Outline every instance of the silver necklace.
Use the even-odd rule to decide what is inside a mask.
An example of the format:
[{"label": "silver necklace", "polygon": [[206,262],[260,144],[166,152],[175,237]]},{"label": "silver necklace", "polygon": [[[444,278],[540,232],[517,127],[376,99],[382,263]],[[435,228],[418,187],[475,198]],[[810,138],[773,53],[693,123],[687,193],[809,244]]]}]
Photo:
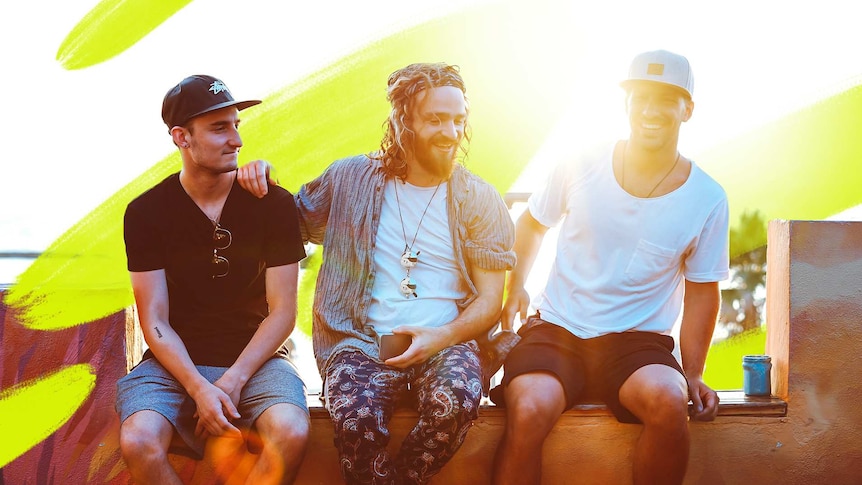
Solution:
[{"label": "silver necklace", "polygon": [[[645,198],[650,198],[655,191],[668,177],[673,171],[679,162],[680,158],[680,154],[677,150],[677,155],[674,163],[670,169],[658,182],[646,196]],[[622,186],[625,191],[625,172],[626,160],[627,142],[624,147],[622,158],[622,168],[621,172]]]},{"label": "silver necklace", "polygon": [[421,251],[414,252],[413,249],[424,218],[440,187],[442,179],[437,185],[432,195],[421,216],[416,230],[410,243],[408,245],[402,212],[400,206],[400,200],[397,189],[398,179],[395,180],[395,192],[400,222],[401,222],[402,234],[405,244],[404,250],[400,258],[400,263],[406,272],[406,277],[400,281],[400,292],[407,298],[413,297],[417,299],[418,295],[416,292],[417,285],[410,277],[410,271],[418,262],[418,257]]}]

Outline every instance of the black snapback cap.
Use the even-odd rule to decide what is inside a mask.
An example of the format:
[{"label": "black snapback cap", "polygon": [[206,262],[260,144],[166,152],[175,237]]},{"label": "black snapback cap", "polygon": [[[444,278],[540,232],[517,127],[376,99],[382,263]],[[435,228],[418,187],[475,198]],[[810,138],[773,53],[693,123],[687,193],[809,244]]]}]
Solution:
[{"label": "black snapback cap", "polygon": [[194,75],[186,78],[168,91],[163,100],[162,117],[169,129],[175,126],[182,126],[194,117],[219,109],[234,106],[240,110],[262,103],[258,100],[236,101],[224,83],[220,80],[214,77],[206,75]]}]

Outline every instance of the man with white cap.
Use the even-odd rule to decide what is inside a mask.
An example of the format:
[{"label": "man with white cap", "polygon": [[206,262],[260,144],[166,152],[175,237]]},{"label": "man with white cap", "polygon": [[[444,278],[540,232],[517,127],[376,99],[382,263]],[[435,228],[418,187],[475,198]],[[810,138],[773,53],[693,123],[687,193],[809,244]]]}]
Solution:
[{"label": "man with white cap", "polygon": [[[693,77],[687,58],[662,50],[636,55],[623,85],[630,128],[630,138],[560,161],[544,186],[530,197],[527,209],[516,224],[517,265],[508,278],[508,296],[502,315],[504,328],[512,326],[516,313],[521,317],[520,342],[506,358],[504,379],[490,397],[507,407],[507,425],[496,455],[493,484],[538,484],[541,480],[541,446],[562,412],[585,398],[602,399],[620,422],[644,424],[634,452],[633,479],[634,484],[678,484],[684,479],[689,453],[688,418],[711,421],[717,415],[718,395],[703,382],[702,374],[720,303],[718,282],[728,277],[728,206],[724,189],[677,149],[680,126],[692,116]],[[554,263],[545,288],[534,303],[536,314],[526,318],[530,298],[523,286],[547,228],[561,224]],[[682,312],[680,343],[682,366],[672,354],[674,342],[669,333]]]},{"label": "man with white cap", "polygon": [[[182,440],[186,453],[198,458],[208,454],[221,483],[235,483],[246,474],[245,484],[284,484],[293,482],[307,446],[309,423],[304,386],[283,345],[295,326],[298,262],[305,257],[293,195],[278,187],[271,187],[266,197],[256,198],[236,185],[237,156],[242,143],[238,131],[240,111],[261,101],[236,101],[221,80],[205,75],[190,76],[169,90],[163,101],[162,117],[182,158],[182,169],[132,201],[125,212],[124,229],[128,266],[142,330],[149,347],[141,363],[118,382],[117,407],[121,422],[120,447],[130,473],[136,484],[174,485],[182,483],[166,457],[171,444]],[[258,447],[256,461],[242,459],[247,440]]]}]

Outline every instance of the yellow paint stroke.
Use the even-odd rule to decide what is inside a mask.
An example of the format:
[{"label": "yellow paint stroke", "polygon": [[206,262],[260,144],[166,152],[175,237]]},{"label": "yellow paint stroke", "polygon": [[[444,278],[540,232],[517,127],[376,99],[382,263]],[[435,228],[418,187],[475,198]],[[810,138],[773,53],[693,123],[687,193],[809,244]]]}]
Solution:
[{"label": "yellow paint stroke", "polygon": [[[522,2],[485,5],[408,29],[371,44],[316,73],[267,97],[262,104],[243,113],[243,160],[261,158],[274,162],[282,184],[292,191],[313,178],[335,159],[376,150],[382,135],[381,125],[389,112],[384,90],[387,76],[396,69],[417,61],[441,61],[460,65],[467,84],[474,135],[466,165],[505,193],[567,107],[566,96],[581,64],[582,40],[557,11],[560,6],[551,1],[526,5]],[[20,277],[7,294],[5,303],[19,310],[16,315],[21,324],[34,329],[53,330],[71,327],[109,315],[133,302],[127,271],[122,233],[123,210],[132,199],[180,167],[179,156],[174,152],[108,199],[59,238]],[[566,63],[559,63],[560,49],[546,46],[565,46]],[[554,77],[540,74],[555,71]]]},{"label": "yellow paint stroke", "polygon": [[766,342],[766,327],[760,327],[733,336],[721,342],[714,344],[710,348],[703,376],[704,380],[713,388],[717,390],[737,390],[743,387],[742,361],[744,355],[756,355],[764,353]]},{"label": "yellow paint stroke", "polygon": [[4,466],[48,437],[63,425],[77,410],[94,388],[96,380],[95,370],[88,364],[76,364],[49,375],[21,383],[0,393],[0,443],[0,467]]},{"label": "yellow paint stroke", "polygon": [[193,0],[104,0],[98,4],[71,30],[58,49],[56,59],[65,69],[72,70],[86,68],[105,61],[123,52],[144,37]]},{"label": "yellow paint stroke", "polygon": [[302,260],[302,267],[303,271],[300,277],[298,289],[297,306],[297,324],[296,328],[305,335],[311,335],[312,329],[311,320],[308,316],[312,315],[313,309],[314,290],[316,283],[316,279],[323,259],[322,256],[323,248],[320,246],[314,246],[309,253],[306,259]]},{"label": "yellow paint stroke", "polygon": [[[862,86],[856,86],[695,156],[697,163],[720,182],[727,191],[731,212],[731,224],[738,223],[743,212],[759,211],[765,220],[776,219],[792,219],[813,220],[822,219],[862,203],[862,171],[859,167],[859,160],[862,155],[862,139],[857,130],[862,124]],[[750,241],[750,247],[737,247],[737,255],[766,244],[764,231],[761,241]]]}]

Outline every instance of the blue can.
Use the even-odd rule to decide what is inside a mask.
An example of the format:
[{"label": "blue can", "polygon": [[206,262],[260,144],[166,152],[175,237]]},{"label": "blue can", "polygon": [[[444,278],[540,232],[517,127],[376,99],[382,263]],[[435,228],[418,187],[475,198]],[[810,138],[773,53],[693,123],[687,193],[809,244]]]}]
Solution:
[{"label": "blue can", "polygon": [[743,386],[744,394],[750,396],[771,396],[771,357],[767,355],[747,355],[743,357]]}]

